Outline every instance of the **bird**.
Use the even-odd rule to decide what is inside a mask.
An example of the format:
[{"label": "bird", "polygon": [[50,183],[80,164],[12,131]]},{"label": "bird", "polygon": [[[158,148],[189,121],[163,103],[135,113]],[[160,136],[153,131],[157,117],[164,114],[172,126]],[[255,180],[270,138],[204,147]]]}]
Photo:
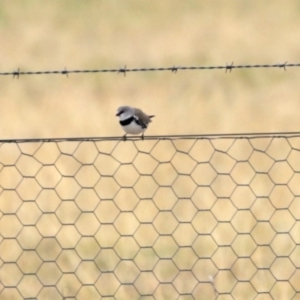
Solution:
[{"label": "bird", "polygon": [[150,122],[152,122],[151,118],[155,117],[153,116],[155,115],[148,115],[146,114],[140,109],[128,106],[122,106],[117,109],[116,116],[119,117],[119,122],[126,134],[122,137],[126,140],[126,135],[129,134],[134,134],[134,135],[142,133],[141,138],[144,139],[144,133],[148,126]]}]

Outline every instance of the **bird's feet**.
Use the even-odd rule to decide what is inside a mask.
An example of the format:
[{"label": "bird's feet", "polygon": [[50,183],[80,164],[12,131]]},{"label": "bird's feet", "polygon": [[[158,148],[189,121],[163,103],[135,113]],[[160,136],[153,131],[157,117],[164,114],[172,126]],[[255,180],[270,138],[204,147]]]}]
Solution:
[{"label": "bird's feet", "polygon": [[144,140],[144,134],[141,135],[141,140]]},{"label": "bird's feet", "polygon": [[123,137],[123,141],[125,142],[127,140],[126,133]]}]

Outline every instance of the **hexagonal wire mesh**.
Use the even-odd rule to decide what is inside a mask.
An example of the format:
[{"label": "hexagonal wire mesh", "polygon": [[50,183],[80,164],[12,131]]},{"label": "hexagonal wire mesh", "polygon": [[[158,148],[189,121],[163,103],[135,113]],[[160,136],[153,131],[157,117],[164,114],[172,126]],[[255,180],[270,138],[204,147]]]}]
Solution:
[{"label": "hexagonal wire mesh", "polygon": [[300,135],[282,137],[252,136],[175,139],[159,140],[99,141],[2,143],[0,147],[0,299],[21,299],[25,298],[52,299],[72,298],[79,299],[96,299],[110,297],[118,299],[137,299],[148,297],[154,299],[294,299],[300,294]]}]

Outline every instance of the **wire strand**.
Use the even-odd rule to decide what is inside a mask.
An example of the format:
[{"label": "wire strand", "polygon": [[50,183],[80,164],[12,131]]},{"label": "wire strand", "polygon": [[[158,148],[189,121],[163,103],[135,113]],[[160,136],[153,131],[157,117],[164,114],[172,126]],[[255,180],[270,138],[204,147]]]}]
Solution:
[{"label": "wire strand", "polygon": [[121,73],[125,75],[130,72],[153,72],[170,71],[173,73],[177,73],[177,71],[194,70],[225,70],[225,72],[230,72],[234,69],[273,68],[277,68],[285,70],[292,67],[300,67],[300,63],[286,63],[288,62],[274,64],[270,64],[236,65],[235,66],[233,62],[230,64],[215,66],[175,66],[171,67],[133,68],[127,68],[126,64],[123,68],[111,69],[83,69],[67,70],[67,68],[60,70],[29,71],[21,71],[19,67],[16,71],[4,72],[0,72],[0,76],[11,76],[14,78],[18,78],[24,75],[65,75],[83,73],[87,74],[92,73]]},{"label": "wire strand", "polygon": [[[227,133],[211,134],[196,134],[174,135],[164,135],[148,136],[144,136],[144,140],[165,140],[200,139],[205,139],[209,140],[218,139],[248,139],[269,138],[295,138],[300,137],[300,132],[271,132],[269,133],[233,133],[225,134]],[[88,141],[92,142],[107,141],[124,141],[123,136],[106,136],[102,137],[72,137],[50,138],[40,138],[18,139],[0,139],[0,143],[36,143],[41,142],[45,143],[58,142],[64,142],[68,141],[73,142],[81,142]],[[141,140],[141,136],[128,136],[125,141],[136,141]]]}]

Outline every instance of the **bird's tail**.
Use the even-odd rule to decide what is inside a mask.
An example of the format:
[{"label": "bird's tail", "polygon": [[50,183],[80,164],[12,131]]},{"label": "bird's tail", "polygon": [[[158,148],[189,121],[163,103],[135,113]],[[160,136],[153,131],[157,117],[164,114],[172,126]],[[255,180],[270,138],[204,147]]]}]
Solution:
[{"label": "bird's tail", "polygon": [[155,117],[155,115],[150,115],[147,117],[151,118]]}]

